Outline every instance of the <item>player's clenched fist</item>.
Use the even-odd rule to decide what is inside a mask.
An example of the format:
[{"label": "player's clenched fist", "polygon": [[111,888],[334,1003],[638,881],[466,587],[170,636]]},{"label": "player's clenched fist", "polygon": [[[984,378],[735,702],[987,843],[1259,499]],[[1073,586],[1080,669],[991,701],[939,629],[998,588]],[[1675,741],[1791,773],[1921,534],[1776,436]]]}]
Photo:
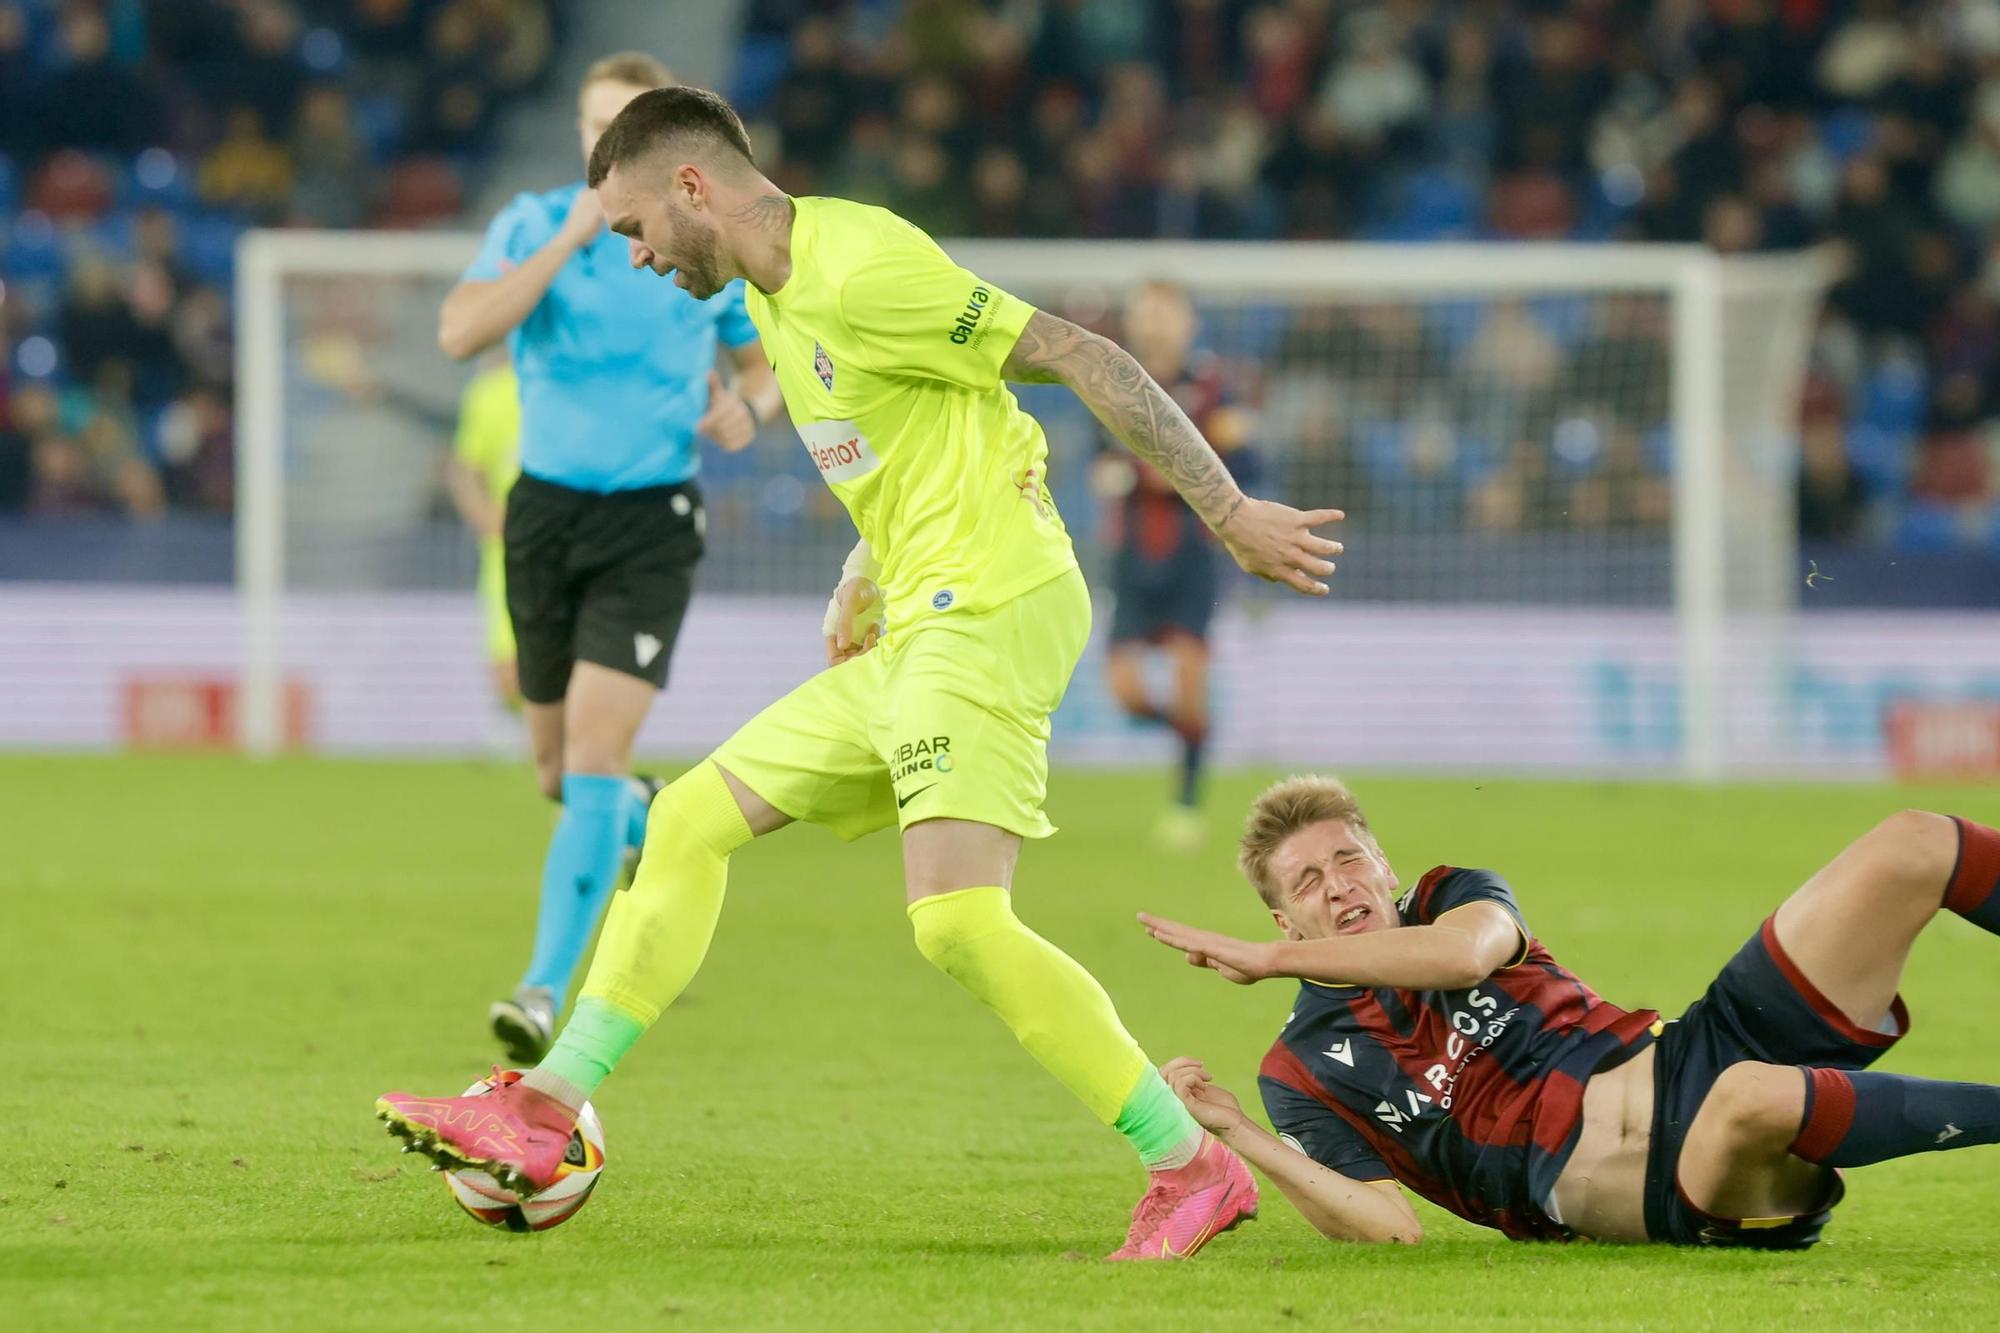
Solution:
[{"label": "player's clenched fist", "polygon": [[755,438],[758,423],[751,409],[740,395],[725,385],[717,372],[711,369],[708,373],[709,399],[707,409],[695,424],[696,432],[712,440],[727,452],[734,453],[746,448]]},{"label": "player's clenched fist", "polygon": [[834,666],[865,653],[875,647],[882,633],[885,608],[879,587],[871,578],[856,576],[843,581],[830,601],[823,624],[829,666]]},{"label": "player's clenched fist", "polygon": [[1245,496],[1214,529],[1240,567],[1268,581],[1281,582],[1306,595],[1325,595],[1330,589],[1318,579],[1333,573],[1336,567],[1330,557],[1342,554],[1343,544],[1316,534],[1316,528],[1345,519],[1343,511],[1332,509],[1300,511],[1283,504]]},{"label": "player's clenched fist", "polygon": [[593,189],[581,189],[571,204],[558,233],[560,241],[573,250],[580,250],[593,242],[605,226],[605,217],[600,199]]}]

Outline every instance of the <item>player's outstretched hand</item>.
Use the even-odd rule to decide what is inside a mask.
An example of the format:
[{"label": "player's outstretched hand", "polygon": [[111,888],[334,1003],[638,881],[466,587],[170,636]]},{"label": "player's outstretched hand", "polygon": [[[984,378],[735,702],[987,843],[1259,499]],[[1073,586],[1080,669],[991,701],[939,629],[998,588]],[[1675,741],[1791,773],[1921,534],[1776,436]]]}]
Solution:
[{"label": "player's outstretched hand", "polygon": [[1190,966],[1211,968],[1233,983],[1246,985],[1276,975],[1270,943],[1249,942],[1140,912],[1138,919],[1153,939],[1184,953]]},{"label": "player's outstretched hand", "polygon": [[829,606],[824,630],[829,666],[835,666],[869,651],[876,646],[882,633],[884,606],[880,590],[873,580],[863,577],[855,577],[842,582]]},{"label": "player's outstretched hand", "polygon": [[1215,1135],[1225,1135],[1248,1120],[1236,1096],[1213,1082],[1212,1077],[1199,1061],[1184,1056],[1167,1062],[1160,1071],[1177,1097],[1181,1100],[1197,1123]]},{"label": "player's outstretched hand", "polygon": [[708,372],[709,397],[707,409],[695,425],[696,432],[712,440],[729,453],[740,452],[754,440],[757,429],[756,419],[742,397],[726,386],[717,372],[712,369]]},{"label": "player's outstretched hand", "polygon": [[1301,511],[1284,504],[1246,496],[1215,532],[1241,568],[1268,581],[1281,582],[1304,594],[1323,596],[1330,590],[1319,579],[1332,574],[1336,567],[1330,558],[1344,551],[1342,543],[1318,535],[1314,529],[1345,519],[1343,511],[1332,509]]},{"label": "player's outstretched hand", "polygon": [[600,199],[593,189],[582,189],[574,199],[558,232],[559,239],[573,250],[580,250],[594,241],[605,225],[605,217]]}]

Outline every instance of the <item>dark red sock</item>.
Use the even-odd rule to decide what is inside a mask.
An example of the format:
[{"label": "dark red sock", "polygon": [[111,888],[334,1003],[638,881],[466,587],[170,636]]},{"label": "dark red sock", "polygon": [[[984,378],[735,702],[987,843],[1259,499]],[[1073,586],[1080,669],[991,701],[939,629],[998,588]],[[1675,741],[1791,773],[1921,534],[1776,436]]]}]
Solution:
[{"label": "dark red sock", "polygon": [[1804,1121],[1789,1151],[1804,1160],[1835,1167],[1863,1166],[1916,1153],[1989,1145],[2000,1139],[2000,1086],[1923,1079],[1879,1072],[1808,1068]]},{"label": "dark red sock", "polygon": [[1958,856],[1944,898],[1944,907],[1991,933],[2000,934],[2000,831],[1954,815],[1953,820],[1959,832]]}]

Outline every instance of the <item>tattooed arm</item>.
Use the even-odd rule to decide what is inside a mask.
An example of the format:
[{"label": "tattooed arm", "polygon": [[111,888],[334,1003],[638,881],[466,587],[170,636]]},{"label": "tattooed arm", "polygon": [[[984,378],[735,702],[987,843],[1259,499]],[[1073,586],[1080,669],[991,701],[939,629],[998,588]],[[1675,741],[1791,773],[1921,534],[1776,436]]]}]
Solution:
[{"label": "tattooed arm", "polygon": [[1326,557],[1341,554],[1342,544],[1317,536],[1311,529],[1344,518],[1339,510],[1303,511],[1246,496],[1186,414],[1129,353],[1106,338],[1043,311],[1033,313],[1003,368],[1003,377],[1012,382],[1060,382],[1071,388],[1103,425],[1129,449],[1159,470],[1247,571],[1315,596],[1328,591],[1315,577],[1333,573],[1334,566]]}]

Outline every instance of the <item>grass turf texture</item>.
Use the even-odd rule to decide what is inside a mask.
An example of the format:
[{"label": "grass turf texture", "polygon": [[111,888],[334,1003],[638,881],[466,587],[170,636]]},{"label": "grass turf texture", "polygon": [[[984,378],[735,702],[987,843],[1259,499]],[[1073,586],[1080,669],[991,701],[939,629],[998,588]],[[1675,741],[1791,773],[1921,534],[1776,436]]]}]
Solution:
[{"label": "grass turf texture", "polygon": [[[516,1237],[475,1226],[370,1118],[372,1096],[388,1088],[456,1092],[491,1061],[483,1004],[510,984],[529,940],[537,866],[551,818],[524,770],[470,765],[19,758],[0,759],[0,1000],[8,1024],[0,1099],[0,1323],[16,1328],[938,1327],[1732,1327],[1817,1321],[1966,1328],[2000,1310],[2000,1153],[1979,1148],[1860,1170],[1824,1244],[1803,1256],[1509,1243],[1419,1204],[1430,1238],[1420,1251],[1329,1245],[1268,1189],[1262,1218],[1178,1267],[1102,1265],[1143,1182],[1128,1153],[910,946],[892,836],[848,847],[813,829],[793,829],[739,854],[716,946],[694,986],[600,1094],[610,1166],[579,1217],[545,1236]],[[1909,803],[1996,819],[1993,789],[1678,787],[1386,779],[1357,784],[1406,882],[1437,860],[1499,868],[1556,954],[1614,1001],[1679,1011],[1790,887],[1881,815]],[[1195,1053],[1252,1102],[1256,1061],[1288,1009],[1285,982],[1242,990],[1186,967],[1132,924],[1141,907],[1251,933],[1261,917],[1222,837],[1190,859],[1155,852],[1146,833],[1165,784],[1159,776],[1058,774],[1050,804],[1065,832],[1025,854],[1017,888],[1022,916],[1092,968],[1155,1059]],[[2000,942],[1947,918],[1919,946],[1906,982],[1915,1031],[1886,1067],[1930,1075],[2000,1081],[1987,1019],[2000,995]],[[1254,775],[1215,784],[1224,832],[1258,785]]]}]

